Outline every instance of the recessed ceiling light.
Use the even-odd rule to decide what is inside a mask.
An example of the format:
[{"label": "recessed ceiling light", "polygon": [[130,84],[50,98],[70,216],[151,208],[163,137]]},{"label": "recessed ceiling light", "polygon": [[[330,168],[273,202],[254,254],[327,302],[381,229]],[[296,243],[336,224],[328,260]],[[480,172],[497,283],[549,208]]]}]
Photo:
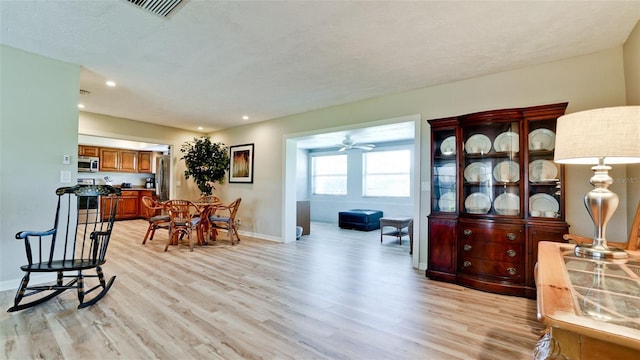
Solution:
[{"label": "recessed ceiling light", "polygon": [[203,130],[203,127],[200,126],[196,128],[199,130]]},{"label": "recessed ceiling light", "polygon": [[244,120],[249,120],[249,116],[247,115],[243,115],[242,118]]},{"label": "recessed ceiling light", "polygon": [[106,85],[110,87],[115,87],[116,85],[117,84],[113,81],[110,80],[106,81]]},{"label": "recessed ceiling light", "polygon": [[85,105],[80,103],[76,106],[78,106],[78,108],[83,109],[85,108]]}]

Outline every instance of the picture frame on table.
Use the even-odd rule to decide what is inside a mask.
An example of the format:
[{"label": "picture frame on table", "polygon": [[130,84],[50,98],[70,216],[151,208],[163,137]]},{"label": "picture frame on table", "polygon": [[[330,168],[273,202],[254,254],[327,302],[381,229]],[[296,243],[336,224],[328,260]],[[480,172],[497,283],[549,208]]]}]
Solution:
[{"label": "picture frame on table", "polygon": [[254,144],[244,144],[238,145],[230,146],[230,156],[229,183],[253,183],[254,152]]}]

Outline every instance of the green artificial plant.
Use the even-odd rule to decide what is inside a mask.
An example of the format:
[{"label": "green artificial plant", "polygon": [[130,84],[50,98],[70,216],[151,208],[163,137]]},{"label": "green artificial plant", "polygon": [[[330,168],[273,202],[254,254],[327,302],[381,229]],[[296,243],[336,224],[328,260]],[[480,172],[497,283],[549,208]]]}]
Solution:
[{"label": "green artificial plant", "polygon": [[184,173],[186,180],[192,176],[202,195],[211,195],[214,189],[214,182],[224,183],[225,176],[226,172],[229,168],[229,161],[228,148],[223,142],[213,143],[209,137],[205,136],[186,142],[182,145],[180,150],[183,154],[180,160],[185,160],[187,170]]}]

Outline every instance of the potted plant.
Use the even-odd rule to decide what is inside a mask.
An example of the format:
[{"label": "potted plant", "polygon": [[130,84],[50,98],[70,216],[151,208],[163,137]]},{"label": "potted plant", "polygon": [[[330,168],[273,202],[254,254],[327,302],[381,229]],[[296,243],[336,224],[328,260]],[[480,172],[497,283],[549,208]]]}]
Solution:
[{"label": "potted plant", "polygon": [[224,181],[226,172],[229,168],[229,161],[228,148],[223,142],[214,143],[207,135],[187,142],[182,145],[180,150],[183,154],[180,160],[184,160],[187,168],[184,173],[186,180],[192,176],[202,195],[211,195],[214,189],[214,182],[223,183]]}]

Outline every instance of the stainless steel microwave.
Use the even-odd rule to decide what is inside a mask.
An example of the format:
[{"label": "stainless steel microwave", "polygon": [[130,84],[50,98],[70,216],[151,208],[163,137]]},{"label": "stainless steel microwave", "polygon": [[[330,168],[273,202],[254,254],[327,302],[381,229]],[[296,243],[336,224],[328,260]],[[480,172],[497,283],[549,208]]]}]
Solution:
[{"label": "stainless steel microwave", "polygon": [[79,156],[78,159],[78,172],[98,172],[99,170],[99,158],[97,157],[89,157]]}]

